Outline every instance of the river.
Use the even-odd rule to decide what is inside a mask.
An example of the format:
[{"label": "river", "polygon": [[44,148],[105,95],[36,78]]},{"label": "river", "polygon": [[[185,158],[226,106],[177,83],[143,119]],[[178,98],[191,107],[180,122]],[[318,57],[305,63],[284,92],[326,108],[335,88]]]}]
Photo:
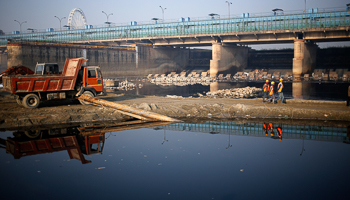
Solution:
[{"label": "river", "polygon": [[[120,94],[121,93],[131,94],[146,95],[164,96],[169,95],[174,95],[186,97],[192,96],[196,96],[197,92],[203,94],[209,91],[213,91],[223,89],[237,88],[248,87],[257,87],[262,88],[264,82],[221,82],[211,83],[210,85],[206,85],[198,84],[182,86],[170,85],[158,85],[148,82],[140,82],[130,81],[139,84],[143,84],[143,87],[127,91],[121,90],[113,90],[112,92]],[[322,100],[343,101],[347,101],[347,96],[348,88],[350,84],[349,82],[327,82],[311,81],[309,82],[285,82],[284,85],[284,90],[283,90],[285,98],[289,99],[292,98],[314,100]],[[277,80],[276,84],[279,82]]]},{"label": "river", "polygon": [[[16,130],[0,132],[1,143],[0,160],[2,183],[0,190],[3,199],[153,199],[271,199],[348,199],[350,161],[349,128],[341,125],[323,126],[272,123],[273,129],[263,129],[263,123],[231,122],[182,123],[135,129],[131,125],[120,127],[107,126],[96,129],[83,126],[74,126],[45,130],[41,129],[41,136],[37,138],[28,138],[23,130]],[[122,130],[126,127],[132,130]]]}]

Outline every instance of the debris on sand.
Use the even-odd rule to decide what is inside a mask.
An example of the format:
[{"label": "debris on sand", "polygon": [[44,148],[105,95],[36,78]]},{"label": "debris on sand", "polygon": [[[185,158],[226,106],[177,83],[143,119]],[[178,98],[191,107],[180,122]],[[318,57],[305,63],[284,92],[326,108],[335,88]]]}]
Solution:
[{"label": "debris on sand", "polygon": [[251,87],[247,87],[243,88],[237,88],[220,90],[207,92],[206,95],[206,97],[211,98],[236,98],[234,99],[243,98],[247,98],[258,97],[262,91],[262,89],[261,88]]}]

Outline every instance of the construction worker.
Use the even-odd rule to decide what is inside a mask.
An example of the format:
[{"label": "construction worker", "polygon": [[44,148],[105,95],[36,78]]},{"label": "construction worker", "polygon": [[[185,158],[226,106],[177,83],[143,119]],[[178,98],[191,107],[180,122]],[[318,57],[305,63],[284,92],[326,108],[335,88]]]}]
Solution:
[{"label": "construction worker", "polygon": [[267,100],[267,101],[271,101],[272,99],[272,103],[275,103],[275,99],[274,88],[275,82],[273,81],[272,80],[271,85],[269,90],[269,94],[270,98],[268,99]]},{"label": "construction worker", "polygon": [[281,77],[280,82],[277,87],[277,92],[279,96],[276,100],[277,103],[277,100],[281,99],[281,102],[283,105],[284,101],[284,96],[282,90],[284,88],[283,84],[283,80]]},{"label": "construction worker", "polygon": [[269,80],[266,80],[266,82],[263,86],[263,101],[261,102],[265,102],[265,98],[266,98],[269,92],[270,87],[269,82]]}]

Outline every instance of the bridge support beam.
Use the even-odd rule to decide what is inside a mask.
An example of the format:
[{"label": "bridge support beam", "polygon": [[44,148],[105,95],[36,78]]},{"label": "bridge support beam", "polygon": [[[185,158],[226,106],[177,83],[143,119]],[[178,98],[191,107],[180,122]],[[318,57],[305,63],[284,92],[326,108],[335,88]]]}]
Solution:
[{"label": "bridge support beam", "polygon": [[239,46],[227,44],[217,43],[213,43],[212,46],[212,60],[210,60],[210,77],[214,77],[221,73],[232,74],[232,75],[236,73],[238,71],[240,71],[247,67],[248,59],[248,47]]},{"label": "bridge support beam", "polygon": [[294,48],[293,69],[293,77],[297,78],[302,76],[302,74],[305,74],[310,73],[314,70],[316,63],[316,55],[318,47],[315,43],[308,42],[305,40],[299,39],[294,41]]}]

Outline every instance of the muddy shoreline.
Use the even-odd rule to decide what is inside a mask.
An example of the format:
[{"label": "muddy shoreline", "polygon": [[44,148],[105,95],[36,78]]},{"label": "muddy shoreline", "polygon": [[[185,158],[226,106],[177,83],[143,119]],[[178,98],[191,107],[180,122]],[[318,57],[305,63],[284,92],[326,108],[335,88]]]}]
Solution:
[{"label": "muddy shoreline", "polygon": [[[109,92],[106,96],[98,96],[102,99],[161,114],[188,122],[223,121],[255,121],[259,122],[267,121],[295,123],[307,123],[323,125],[328,124],[333,124],[341,126],[346,126],[350,125],[350,107],[346,107],[346,102],[304,100],[288,99],[286,104],[281,104],[263,103],[261,98],[254,99],[198,98],[172,98],[151,96],[129,95],[117,95]],[[18,127],[45,126],[63,124],[67,124],[97,122],[122,122],[134,119],[124,115],[115,110],[109,108],[90,105],[85,106],[80,104],[76,101],[64,100],[43,102],[39,108],[35,109],[28,109],[18,105],[10,94],[0,89],[0,129],[12,129]]]}]

